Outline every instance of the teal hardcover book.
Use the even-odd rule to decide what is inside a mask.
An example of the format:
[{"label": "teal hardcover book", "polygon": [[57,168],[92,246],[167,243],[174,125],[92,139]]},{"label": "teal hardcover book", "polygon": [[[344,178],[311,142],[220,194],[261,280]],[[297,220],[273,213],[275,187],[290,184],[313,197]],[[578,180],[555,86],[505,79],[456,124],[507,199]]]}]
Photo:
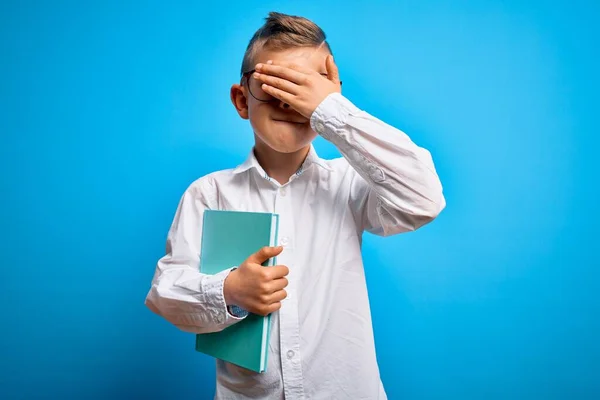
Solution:
[{"label": "teal hardcover book", "polygon": [[[205,210],[203,218],[203,229],[201,241],[200,272],[207,274],[215,274],[231,267],[238,266],[250,256],[264,246],[275,246],[277,242],[279,216],[277,214],[239,211]],[[261,373],[266,369],[270,336],[271,316],[262,316],[250,313],[247,317],[219,332],[197,334],[195,347],[197,351],[248,369]],[[264,267],[275,265],[277,261],[275,257],[263,263]]]}]

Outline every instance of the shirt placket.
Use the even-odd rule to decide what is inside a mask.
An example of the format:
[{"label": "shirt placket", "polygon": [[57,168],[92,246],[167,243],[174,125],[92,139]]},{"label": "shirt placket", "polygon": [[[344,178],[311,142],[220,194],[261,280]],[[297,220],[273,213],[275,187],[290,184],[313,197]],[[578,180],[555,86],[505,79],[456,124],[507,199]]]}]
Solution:
[{"label": "shirt placket", "polygon": [[298,298],[297,293],[297,271],[294,263],[295,239],[293,235],[295,231],[293,215],[292,194],[289,184],[277,188],[275,199],[275,211],[279,216],[279,244],[285,247],[278,257],[277,263],[288,266],[290,272],[287,277],[289,282],[288,287],[286,287],[287,297],[283,300],[281,309],[279,310],[280,342],[280,352],[285,398],[289,400],[304,399],[304,394],[301,361],[298,308],[297,302]]}]

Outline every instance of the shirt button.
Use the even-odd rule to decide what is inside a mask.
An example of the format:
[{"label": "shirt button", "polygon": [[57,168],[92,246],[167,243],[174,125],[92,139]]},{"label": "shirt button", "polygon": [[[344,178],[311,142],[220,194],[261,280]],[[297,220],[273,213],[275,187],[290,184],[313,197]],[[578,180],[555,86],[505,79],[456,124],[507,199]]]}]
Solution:
[{"label": "shirt button", "polygon": [[288,350],[287,355],[288,359],[289,359],[293,358],[294,354],[295,354],[293,350]]},{"label": "shirt button", "polygon": [[317,132],[322,133],[323,133],[324,129],[324,127],[323,123],[319,122],[317,122],[316,125]]},{"label": "shirt button", "polygon": [[286,189],[285,187],[281,187],[280,190],[281,197],[282,196],[286,196]]},{"label": "shirt button", "polygon": [[284,246],[288,245],[289,241],[288,237],[283,237],[280,242],[281,245]]}]

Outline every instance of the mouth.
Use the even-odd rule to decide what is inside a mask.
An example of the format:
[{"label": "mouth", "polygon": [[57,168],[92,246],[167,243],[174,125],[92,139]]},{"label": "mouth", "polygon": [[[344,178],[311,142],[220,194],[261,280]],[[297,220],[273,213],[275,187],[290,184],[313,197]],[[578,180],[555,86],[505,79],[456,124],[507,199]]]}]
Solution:
[{"label": "mouth", "polygon": [[309,121],[305,120],[294,120],[278,119],[274,119],[276,118],[272,119],[277,122],[282,122],[297,125],[303,125],[307,123]]}]

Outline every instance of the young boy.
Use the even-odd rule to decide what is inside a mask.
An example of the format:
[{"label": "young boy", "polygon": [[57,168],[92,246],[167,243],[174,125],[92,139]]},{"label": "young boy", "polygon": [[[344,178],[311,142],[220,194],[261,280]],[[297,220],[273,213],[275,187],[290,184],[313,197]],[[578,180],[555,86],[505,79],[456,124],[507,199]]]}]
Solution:
[{"label": "young boy", "polygon": [[[231,100],[241,118],[249,120],[255,136],[255,144],[246,161],[236,168],[214,172],[193,182],[183,195],[168,235],[166,255],[159,260],[146,303],[149,308],[184,331],[198,333],[219,331],[241,320],[250,312],[265,315],[272,313],[272,330],[267,371],[260,374],[217,360],[216,399],[386,399],[377,364],[361,251],[362,231],[387,236],[414,230],[433,220],[445,206],[442,189],[429,152],[415,145],[406,134],[359,109],[341,94],[341,81],[323,30],[307,19],[271,12],[265,23],[251,39],[243,59],[241,83],[231,86]],[[242,264],[210,276],[198,272],[203,212],[212,209],[279,213],[280,217],[280,246],[259,249]],[[334,144],[344,156],[333,160],[320,159],[311,143],[318,134]],[[276,255],[280,266],[265,268],[259,264]]]}]

